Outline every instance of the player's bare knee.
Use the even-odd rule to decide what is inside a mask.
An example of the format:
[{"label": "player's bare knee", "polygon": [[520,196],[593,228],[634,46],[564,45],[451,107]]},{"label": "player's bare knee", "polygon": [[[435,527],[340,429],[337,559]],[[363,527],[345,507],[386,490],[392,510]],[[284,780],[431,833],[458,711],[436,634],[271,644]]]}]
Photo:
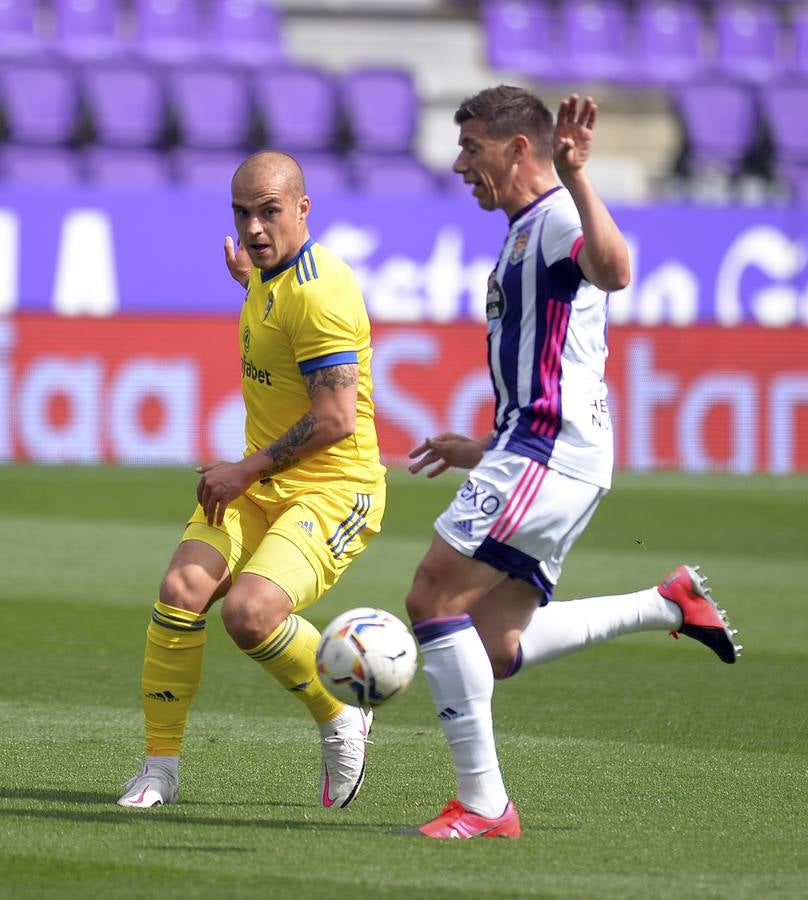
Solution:
[{"label": "player's bare knee", "polygon": [[160,584],[159,595],[160,602],[172,607],[198,613],[204,610],[210,599],[190,567],[170,568]]},{"label": "player's bare knee", "polygon": [[234,588],[225,596],[221,611],[222,621],[227,632],[238,646],[243,649],[251,649],[257,646],[276,630],[288,613],[277,614],[273,611],[272,606],[263,599]]}]

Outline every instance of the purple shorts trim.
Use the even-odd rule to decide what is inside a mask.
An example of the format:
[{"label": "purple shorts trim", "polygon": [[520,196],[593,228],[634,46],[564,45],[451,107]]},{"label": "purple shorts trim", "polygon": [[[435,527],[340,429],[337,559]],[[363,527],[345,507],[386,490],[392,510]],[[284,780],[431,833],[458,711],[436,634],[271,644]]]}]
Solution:
[{"label": "purple shorts trim", "polygon": [[545,605],[553,598],[554,585],[543,575],[538,561],[528,554],[508,545],[500,543],[491,538],[487,537],[474,553],[474,558],[478,559],[501,571],[507,572],[510,576],[524,581],[534,586],[544,593],[544,598],[539,605]]}]

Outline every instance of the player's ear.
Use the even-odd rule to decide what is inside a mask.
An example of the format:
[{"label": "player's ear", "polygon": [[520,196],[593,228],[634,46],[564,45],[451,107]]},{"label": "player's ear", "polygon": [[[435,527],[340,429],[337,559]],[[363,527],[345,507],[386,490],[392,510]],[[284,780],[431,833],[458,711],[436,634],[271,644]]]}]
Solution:
[{"label": "player's ear", "polygon": [[307,218],[311,207],[311,198],[307,195],[303,195],[298,202],[298,221],[301,222]]},{"label": "player's ear", "polygon": [[531,144],[528,138],[523,134],[517,134],[511,139],[510,146],[513,162],[519,162],[528,156],[532,154]]}]

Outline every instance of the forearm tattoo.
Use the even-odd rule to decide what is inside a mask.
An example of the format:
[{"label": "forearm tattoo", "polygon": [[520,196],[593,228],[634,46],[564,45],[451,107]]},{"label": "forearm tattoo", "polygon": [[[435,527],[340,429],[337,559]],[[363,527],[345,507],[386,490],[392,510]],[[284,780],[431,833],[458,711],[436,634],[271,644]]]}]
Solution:
[{"label": "forearm tattoo", "polygon": [[[300,452],[301,448],[311,439],[316,430],[317,420],[313,410],[309,410],[306,414],[275,442],[263,450],[264,455],[271,459],[271,464],[261,471],[261,481],[266,482],[274,475],[297,465],[303,457]],[[303,376],[307,391],[311,399],[320,389],[327,389],[335,392],[339,389],[349,388],[358,383],[358,366],[354,364],[345,364],[320,368]]]},{"label": "forearm tattoo", "polygon": [[316,419],[314,412],[310,410],[272,445],[264,449],[263,453],[271,460],[271,464],[261,471],[262,482],[268,480],[274,475],[296,465],[300,460],[299,450],[315,433]]}]

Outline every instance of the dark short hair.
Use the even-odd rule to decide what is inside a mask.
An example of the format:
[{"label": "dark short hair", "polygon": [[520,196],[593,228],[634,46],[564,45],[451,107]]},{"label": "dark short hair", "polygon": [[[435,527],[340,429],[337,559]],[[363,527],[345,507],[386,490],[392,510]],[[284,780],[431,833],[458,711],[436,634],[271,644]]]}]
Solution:
[{"label": "dark short hair", "polygon": [[552,137],[554,129],[553,114],[539,97],[526,89],[507,85],[500,86],[485,89],[463,101],[455,112],[454,121],[458,126],[471,119],[477,119],[484,123],[490,136],[497,140],[507,139],[517,134],[523,134],[532,140],[537,158],[552,157]]}]

